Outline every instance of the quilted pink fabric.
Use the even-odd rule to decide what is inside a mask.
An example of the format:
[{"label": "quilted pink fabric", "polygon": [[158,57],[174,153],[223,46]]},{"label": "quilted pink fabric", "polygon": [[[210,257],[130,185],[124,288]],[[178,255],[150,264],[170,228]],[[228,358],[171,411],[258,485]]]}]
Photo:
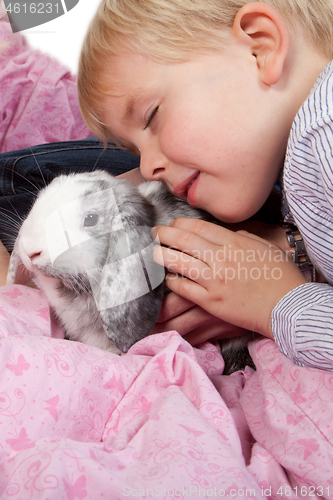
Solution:
[{"label": "quilted pink fabric", "polygon": [[279,352],[272,341],[264,340],[251,344],[251,351],[257,367],[256,373],[251,369],[228,376],[222,376],[223,361],[217,348],[207,342],[201,349],[194,349],[175,332],[150,336],[134,345],[127,354],[120,357],[83,344],[63,340],[63,333],[51,321],[47,303],[41,292],[22,286],[14,285],[0,288],[0,498],[32,500],[118,499],[138,497],[171,499],[182,498],[206,498],[329,499],[333,497],[332,447],[333,381],[332,374],[324,371],[297,367]]},{"label": "quilted pink fabric", "polygon": [[14,150],[40,144],[62,141],[83,139],[93,135],[85,124],[80,113],[77,94],[76,77],[70,74],[68,70],[49,56],[29,47],[20,33],[13,34],[9,22],[5,19],[0,19],[0,152]]}]

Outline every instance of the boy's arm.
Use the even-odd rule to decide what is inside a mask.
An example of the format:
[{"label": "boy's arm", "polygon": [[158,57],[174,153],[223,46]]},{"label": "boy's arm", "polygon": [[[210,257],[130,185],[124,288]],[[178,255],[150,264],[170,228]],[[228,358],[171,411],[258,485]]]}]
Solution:
[{"label": "boy's arm", "polygon": [[[309,96],[296,117],[291,131],[284,169],[284,188],[290,211],[303,237],[308,254],[318,270],[319,268],[328,282],[333,284],[333,189],[333,153],[332,149],[333,139],[333,113],[332,109],[333,68],[331,63],[323,73],[320,83]],[[280,300],[272,311],[272,327],[276,342],[281,350],[297,364],[329,369],[333,370],[333,287],[327,284],[309,283],[292,291]]]},{"label": "boy's arm", "polygon": [[333,370],[333,327],[332,323],[333,313],[333,288],[329,284],[319,283],[307,283],[288,293],[275,307],[272,312],[272,329],[274,333],[274,338],[280,350],[297,364],[303,366],[310,366],[323,369]]}]

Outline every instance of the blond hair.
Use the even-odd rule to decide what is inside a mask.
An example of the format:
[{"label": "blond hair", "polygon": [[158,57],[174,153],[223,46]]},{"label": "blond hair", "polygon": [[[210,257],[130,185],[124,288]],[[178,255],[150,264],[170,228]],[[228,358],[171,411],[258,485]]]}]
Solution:
[{"label": "blond hair", "polygon": [[[147,55],[155,60],[163,62],[182,62],[196,53],[223,47],[226,43],[226,33],[232,26],[238,9],[254,0],[103,0],[100,5],[94,18],[91,23],[84,41],[80,58],[78,77],[79,100],[83,117],[90,128],[97,136],[106,141],[108,133],[101,119],[103,98],[109,91],[106,67],[125,47]],[[321,53],[333,60],[333,0],[262,0],[277,10],[282,16],[289,27],[296,33],[299,28],[303,29],[308,38]]]}]

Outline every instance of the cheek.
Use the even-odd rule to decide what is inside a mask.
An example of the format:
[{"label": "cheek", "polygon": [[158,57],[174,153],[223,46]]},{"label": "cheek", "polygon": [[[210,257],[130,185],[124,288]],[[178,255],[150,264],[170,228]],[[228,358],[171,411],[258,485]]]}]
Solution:
[{"label": "cheek", "polygon": [[173,126],[171,120],[163,129],[160,135],[160,146],[162,151],[168,159],[174,163],[181,165],[195,165],[198,167],[202,164],[206,164],[208,159],[207,154],[212,155],[216,152],[216,145],[211,141],[211,137],[205,137],[205,129],[199,126],[197,120],[185,120],[183,119],[176,122]]}]

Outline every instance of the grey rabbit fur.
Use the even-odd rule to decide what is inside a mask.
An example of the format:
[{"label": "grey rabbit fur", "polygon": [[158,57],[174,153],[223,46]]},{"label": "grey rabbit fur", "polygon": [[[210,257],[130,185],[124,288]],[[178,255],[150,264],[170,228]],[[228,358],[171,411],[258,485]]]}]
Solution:
[{"label": "grey rabbit fur", "polygon": [[[97,170],[93,172],[61,175],[40,191],[32,208],[22,225],[16,239],[10,262],[7,283],[23,283],[28,275],[44,293],[64,330],[67,339],[83,342],[115,353],[126,352],[135,343],[149,334],[158,317],[165,292],[164,269],[153,261],[152,252],[155,244],[149,230],[156,225],[167,225],[177,217],[213,219],[210,215],[189,205],[171,194],[158,182],[146,182],[137,187],[129,181],[112,176],[104,171]],[[230,373],[251,363],[246,346],[248,338],[236,338],[224,343],[224,356],[228,365],[226,372]]]}]

